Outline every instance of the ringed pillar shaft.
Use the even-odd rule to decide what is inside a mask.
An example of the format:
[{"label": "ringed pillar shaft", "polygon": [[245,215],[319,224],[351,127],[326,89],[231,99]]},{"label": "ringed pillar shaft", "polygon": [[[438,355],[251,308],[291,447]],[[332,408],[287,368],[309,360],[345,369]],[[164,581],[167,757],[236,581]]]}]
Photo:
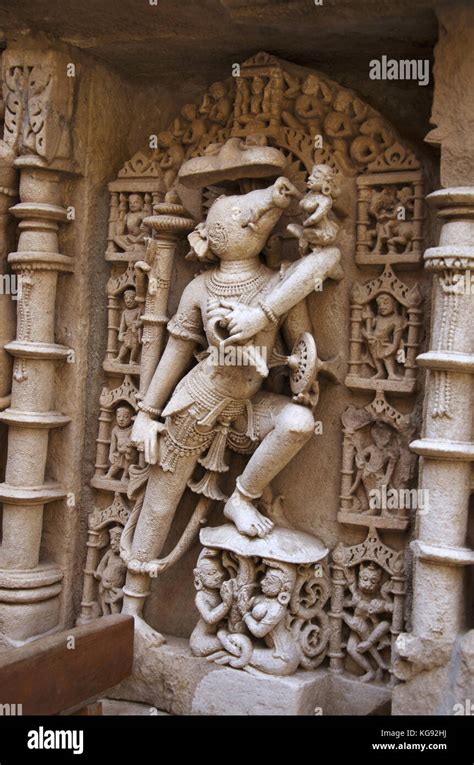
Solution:
[{"label": "ringed pillar shaft", "polygon": [[20,169],[20,202],[10,210],[18,220],[19,238],[17,251],[10,254],[8,260],[18,276],[19,286],[16,339],[5,347],[14,359],[11,406],[0,414],[0,419],[8,425],[8,451],[5,480],[0,486],[0,499],[3,503],[3,539],[0,551],[0,620],[3,624],[3,642],[17,644],[53,629],[57,625],[62,572],[58,566],[40,562],[44,504],[66,497],[66,491],[62,486],[46,478],[49,430],[66,425],[70,419],[54,409],[55,368],[57,362],[65,360],[70,350],[54,342],[54,321],[58,274],[72,271],[72,260],[58,252],[58,226],[67,220],[66,210],[61,206],[61,172],[44,167],[39,159],[33,157],[20,157],[15,163]]},{"label": "ringed pillar shaft", "polygon": [[15,301],[18,294],[12,294],[12,288],[17,286],[13,283],[9,283],[9,278],[7,266],[7,256],[10,244],[9,239],[11,215],[9,209],[17,196],[17,172],[14,166],[14,153],[4,142],[0,142],[0,278],[2,282],[0,292],[0,411],[6,408],[10,403],[12,361],[8,353],[4,350],[4,346],[15,337]]},{"label": "ringed pillar shaft", "polygon": [[437,191],[428,196],[428,201],[435,207],[442,224],[439,247],[428,249],[424,255],[425,267],[435,273],[432,338],[430,350],[418,356],[417,363],[429,370],[425,408],[423,437],[413,442],[410,448],[424,458],[420,487],[426,492],[428,507],[419,518],[418,538],[411,545],[415,556],[413,618],[413,632],[415,636],[432,640],[453,641],[464,628],[464,583],[465,566],[474,563],[474,554],[466,545],[471,466],[474,456],[471,414],[472,388],[474,369],[474,327],[472,319],[474,312],[474,187],[461,187]]},{"label": "ringed pillar shaft", "polygon": [[142,352],[140,368],[140,398],[143,398],[148,388],[160,358],[164,341],[166,326],[169,319],[167,314],[169,293],[176,247],[180,237],[193,230],[195,223],[182,205],[164,202],[154,206],[154,215],[145,218],[145,224],[151,227],[154,237],[148,241],[147,261],[150,268],[148,272],[148,283],[143,317]]}]

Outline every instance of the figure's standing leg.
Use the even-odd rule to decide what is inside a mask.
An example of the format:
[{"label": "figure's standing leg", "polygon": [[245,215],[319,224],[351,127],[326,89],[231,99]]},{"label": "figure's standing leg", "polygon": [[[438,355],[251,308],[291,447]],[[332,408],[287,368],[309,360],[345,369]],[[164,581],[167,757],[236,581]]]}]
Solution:
[{"label": "figure's standing leg", "polygon": [[314,416],[308,408],[293,403],[285,396],[263,392],[256,395],[253,402],[256,407],[263,399],[270,415],[259,417],[261,443],[250,459],[246,467],[236,483],[236,489],[225,505],[224,512],[225,516],[234,522],[240,532],[249,536],[265,536],[273,528],[273,523],[257,511],[252,501],[259,498],[275,476],[285,467],[311,437],[314,431]]},{"label": "figure's standing leg", "polygon": [[196,465],[197,456],[180,457],[174,472],[165,472],[158,464],[152,467],[148,481],[143,505],[134,534],[126,581],[123,591],[124,597],[122,612],[139,617],[142,613],[145,600],[149,592],[149,575],[145,573],[135,573],[133,569],[137,563],[145,563],[159,556],[166,540],[177,507]]}]

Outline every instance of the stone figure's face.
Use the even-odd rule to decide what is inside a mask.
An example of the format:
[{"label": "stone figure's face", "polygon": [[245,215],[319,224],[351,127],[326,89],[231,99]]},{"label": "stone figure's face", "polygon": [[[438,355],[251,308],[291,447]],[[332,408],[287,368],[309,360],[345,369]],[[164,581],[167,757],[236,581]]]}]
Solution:
[{"label": "stone figure's face", "polygon": [[258,189],[243,195],[223,197],[218,198],[210,208],[205,225],[201,225],[197,230],[190,235],[189,240],[198,256],[206,258],[206,247],[215,256],[223,260],[231,261],[255,258],[262,250],[273,228],[278,221],[284,209],[288,207],[293,196],[300,195],[288,179],[280,177],[273,185],[265,189]]},{"label": "stone figure's face", "polygon": [[212,589],[216,589],[222,585],[225,577],[222,568],[216,563],[209,560],[205,560],[200,565],[198,571],[203,586]]},{"label": "stone figure's face", "polygon": [[313,75],[308,75],[304,81],[301,88],[303,94],[308,95],[314,95],[317,93],[319,86],[319,82],[318,78]]},{"label": "stone figure's face", "polygon": [[263,80],[259,77],[254,77],[252,83],[251,89],[253,94],[259,94],[263,91],[264,85],[264,84]]},{"label": "stone figure's face", "polygon": [[217,82],[212,85],[209,89],[210,95],[216,100],[220,99],[226,95],[225,87],[223,83]]},{"label": "stone figure's face", "polygon": [[261,582],[261,589],[264,594],[270,597],[275,597],[281,592],[282,588],[282,582],[279,576],[272,572],[268,572],[264,577]]},{"label": "stone figure's face", "polygon": [[366,567],[361,567],[359,573],[359,588],[362,592],[369,593],[375,592],[378,588],[381,577],[381,570],[373,566],[368,566]]},{"label": "stone figure's face", "polygon": [[382,294],[377,297],[376,301],[379,314],[383,316],[387,316],[392,314],[395,309],[395,304],[393,299],[390,295],[386,294]]},{"label": "stone figure's face", "polygon": [[129,208],[131,212],[138,212],[143,210],[143,201],[140,195],[136,194],[132,194],[129,198]]},{"label": "stone figure's face", "polygon": [[390,427],[382,423],[377,423],[371,428],[371,433],[373,440],[377,447],[381,448],[385,448],[390,442],[392,434]]},{"label": "stone figure's face", "polygon": [[128,427],[132,421],[132,415],[131,411],[127,408],[123,407],[118,407],[116,415],[116,421],[119,427],[124,428]]},{"label": "stone figure's face", "polygon": [[189,121],[193,120],[197,117],[198,107],[194,104],[185,104],[181,111],[182,116]]},{"label": "stone figure's face", "polygon": [[326,190],[329,188],[334,176],[332,169],[327,165],[315,165],[312,170],[311,174],[308,179],[307,185],[312,190],[321,190],[324,185]]},{"label": "stone figure's face", "polygon": [[170,147],[173,140],[173,138],[172,134],[168,131],[164,131],[158,134],[158,145],[162,148],[168,148]]},{"label": "stone figure's face", "polygon": [[336,95],[333,104],[333,108],[338,112],[343,112],[347,111],[350,105],[351,101],[351,97],[350,93],[340,90]]},{"label": "stone figure's face", "polygon": [[136,303],[136,296],[134,292],[130,290],[127,290],[124,294],[124,302],[126,307],[130,309],[131,308],[135,307]]}]

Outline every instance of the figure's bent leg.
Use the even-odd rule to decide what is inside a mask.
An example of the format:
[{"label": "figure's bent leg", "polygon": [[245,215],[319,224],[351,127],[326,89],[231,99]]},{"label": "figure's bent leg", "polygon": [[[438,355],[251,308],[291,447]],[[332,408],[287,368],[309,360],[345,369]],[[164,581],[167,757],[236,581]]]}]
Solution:
[{"label": "figure's bent leg", "polygon": [[245,469],[236,482],[236,489],[226,504],[224,510],[226,517],[233,521],[240,532],[249,536],[265,536],[273,528],[273,523],[267,518],[259,513],[251,501],[259,498],[273,479],[291,460],[311,437],[314,431],[314,418],[310,410],[300,405],[292,403],[286,396],[264,393],[255,397],[256,406],[260,397],[264,399],[270,413],[270,418],[260,418],[260,434],[262,441],[250,459]]},{"label": "figure's bent leg", "polygon": [[195,467],[197,459],[195,455],[187,458],[181,457],[174,472],[166,472],[158,465],[152,467],[148,481],[143,505],[134,534],[131,551],[131,555],[124,592],[123,613],[135,615],[140,615],[143,609],[144,602],[149,591],[149,576],[145,573],[134,573],[131,569],[135,562],[147,562],[159,556],[167,537],[178,504]]}]

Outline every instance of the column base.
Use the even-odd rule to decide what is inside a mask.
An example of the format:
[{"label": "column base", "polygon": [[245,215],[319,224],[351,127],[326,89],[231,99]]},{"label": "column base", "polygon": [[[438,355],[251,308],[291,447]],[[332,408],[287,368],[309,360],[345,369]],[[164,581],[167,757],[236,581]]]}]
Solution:
[{"label": "column base", "polygon": [[42,564],[34,569],[28,570],[18,570],[0,569],[0,646],[9,647],[20,646],[38,637],[54,631],[58,626],[59,616],[59,605],[63,574],[62,570],[57,566],[49,564]]}]

